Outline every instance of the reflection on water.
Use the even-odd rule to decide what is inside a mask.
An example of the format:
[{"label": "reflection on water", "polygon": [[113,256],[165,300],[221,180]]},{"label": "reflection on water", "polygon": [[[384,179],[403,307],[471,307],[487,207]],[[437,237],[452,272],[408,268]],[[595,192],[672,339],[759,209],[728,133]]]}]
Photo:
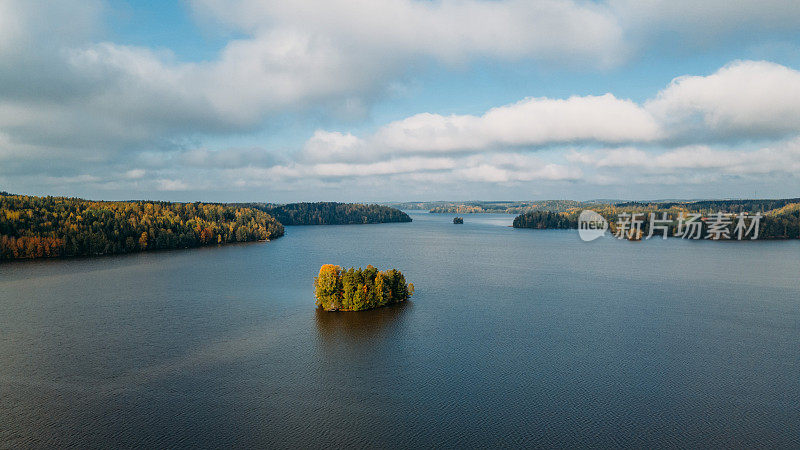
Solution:
[{"label": "reflection on water", "polygon": [[[335,384],[346,385],[348,380],[354,381],[352,388],[356,390],[360,388],[353,377],[354,372],[371,378],[369,384],[385,376],[374,368],[394,364],[393,360],[403,353],[406,319],[413,308],[413,303],[409,301],[371,310],[352,312],[338,312],[325,311],[319,308],[315,309],[316,347],[322,385]],[[327,392],[328,401],[340,404],[348,402],[343,398],[330,398],[331,393],[337,396],[337,392]]]},{"label": "reflection on water", "polygon": [[413,301],[409,301],[374,309],[354,312],[326,311],[320,308],[315,309],[315,323],[318,334],[318,341],[320,345],[324,346],[352,343],[375,343],[397,332],[397,329],[403,326],[403,318],[413,306]]}]

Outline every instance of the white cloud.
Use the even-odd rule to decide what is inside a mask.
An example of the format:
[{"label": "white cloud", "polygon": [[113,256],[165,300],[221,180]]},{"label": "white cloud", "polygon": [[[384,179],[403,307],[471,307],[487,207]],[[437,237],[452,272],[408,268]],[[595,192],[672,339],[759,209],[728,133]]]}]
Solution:
[{"label": "white cloud", "polygon": [[302,154],[304,160],[322,162],[334,161],[345,162],[385,159],[391,155],[493,152],[576,142],[601,142],[605,143],[650,142],[658,139],[664,134],[651,115],[632,101],[619,99],[610,94],[599,96],[573,97],[566,99],[531,98],[512,104],[491,109],[481,116],[467,115],[444,115],[423,113],[383,125],[372,135],[362,138],[346,133],[318,130],[305,143]]},{"label": "white cloud", "polygon": [[350,133],[330,132],[322,130],[317,130],[312,137],[307,140],[303,149],[303,157],[308,160],[325,162],[332,161],[350,161],[356,158],[364,157],[364,141]]},{"label": "white cloud", "polygon": [[55,2],[44,0],[1,0],[0,5],[0,65],[12,56],[23,56],[34,57],[38,55],[25,55],[32,50],[51,49],[55,46],[62,46],[84,41],[96,31],[103,7],[99,0],[62,0]]},{"label": "white cloud", "polygon": [[648,151],[631,147],[592,151],[574,151],[567,155],[567,160],[573,163],[605,169],[628,169],[643,170],[655,173],[687,173],[691,170],[698,170],[710,173],[741,174],[758,174],[783,173],[794,174],[800,172],[800,137],[755,149],[737,150],[720,149],[702,145],[684,146],[660,152]]},{"label": "white cloud", "polygon": [[380,175],[387,175],[434,170],[452,169],[457,164],[454,160],[447,158],[431,158],[411,157],[409,158],[402,158],[372,163],[361,164],[355,163],[330,163],[314,164],[307,168],[304,172],[313,177],[366,177]]},{"label": "white cloud", "polygon": [[481,116],[463,115],[444,116],[436,114],[419,114],[384,126],[376,134],[374,141],[393,150],[421,152],[441,152],[471,150],[484,150],[494,147],[540,146],[545,144],[593,141],[616,143],[623,142],[645,142],[657,139],[662,133],[650,114],[631,101],[618,99],[610,94],[601,96],[573,97],[566,99],[530,98],[513,104],[491,109]]},{"label": "white cloud", "polygon": [[696,45],[700,39],[703,44],[721,40],[736,32],[767,31],[771,33],[782,32],[795,33],[800,19],[800,10],[795,0],[662,0],[609,0],[608,3],[614,15],[628,32],[638,35],[663,36],[665,32],[670,32],[688,45]]},{"label": "white cloud", "polygon": [[[737,61],[708,76],[683,76],[675,79],[651,100],[642,105],[607,94],[600,96],[571,97],[566,99],[532,98],[491,109],[482,115],[444,115],[429,113],[417,114],[382,126],[372,135],[361,138],[348,134],[318,130],[305,146],[306,157],[322,160],[355,160],[386,157],[383,155],[428,154],[459,152],[493,152],[585,142],[603,145],[613,145],[622,143],[653,144],[687,140],[698,143],[727,141],[734,138],[777,139],[800,133],[800,72],[774,63],[751,61]],[[638,158],[637,154],[624,154],[618,158]]]},{"label": "white cloud", "polygon": [[145,146],[190,134],[230,133],[260,128],[268,117],[324,105],[330,111],[363,111],[364,100],[384,91],[416,61],[469,62],[475,58],[568,60],[597,66],[620,60],[623,48],[621,31],[603,7],[566,0],[549,0],[533,3],[516,0],[424,3],[410,0],[378,0],[368,3],[338,1],[284,2],[194,2],[195,11],[229,20],[245,33],[245,37],[229,41],[214,60],[194,63],[181,62],[168,51],[92,41],[102,8],[96,0],[58,2],[3,0],[0,9],[0,128],[24,140],[67,148]]},{"label": "white cloud", "polygon": [[647,103],[646,107],[664,126],[683,134],[699,132],[728,136],[762,137],[800,132],[800,72],[775,63],[760,61],[738,61],[725,66],[709,76],[685,76],[677,78],[655,98]]},{"label": "white cloud", "polygon": [[[628,52],[621,23],[644,23],[654,19],[637,6],[557,0],[440,1],[378,0],[369,3],[338,0],[295,2],[198,0],[191,3],[198,16],[222,20],[246,36],[228,42],[215,59],[193,63],[181,62],[168,51],[93,41],[102,8],[98,2],[58,2],[5,0],[0,7],[0,35],[7,44],[0,52],[0,130],[19,143],[111,153],[138,147],[158,148],[175,139],[202,134],[221,134],[259,129],[268,117],[317,106],[355,105],[363,111],[364,99],[386,89],[414,63],[431,60],[453,64],[488,58],[499,61],[526,59],[570,61],[592,67],[621,61]],[[533,98],[490,110],[482,116],[422,114],[386,125],[374,138],[389,149],[420,152],[473,151],[488,147],[538,146],[561,142],[595,141],[609,143],[650,142],[664,135],[651,113],[672,127],[672,118],[703,114],[706,126],[742,132],[785,132],[797,129],[796,88],[796,72],[781,66],[750,62],[733,65],[712,76],[679,79],[645,108],[610,95],[561,99]],[[363,158],[371,152],[352,135],[350,141],[322,148],[309,141],[306,151],[315,158],[351,155],[355,146]],[[699,7],[686,3],[675,8],[694,11]],[[763,24],[774,20],[759,13]],[[651,6],[665,9],[662,2]]]},{"label": "white cloud", "polygon": [[526,57],[587,62],[604,65],[618,62],[623,55],[625,46],[622,40],[622,31],[606,7],[590,3],[567,0],[546,0],[534,2],[519,0],[480,1],[476,0],[453,1],[375,0],[368,2],[355,2],[344,0],[314,0],[298,2],[250,0],[227,1],[219,0],[193,0],[192,4],[199,15],[214,20],[220,20],[238,29],[255,35],[278,28],[320,36],[342,48],[350,48],[384,65],[390,59],[428,56],[450,62],[459,62],[478,57],[513,59]]},{"label": "white cloud", "polygon": [[492,183],[508,183],[534,181],[568,181],[581,179],[583,173],[579,168],[546,162],[535,156],[518,154],[506,154],[502,153],[488,156],[482,155],[476,155],[466,158],[464,166],[459,168],[453,172],[453,181],[472,181]]},{"label": "white cloud", "polygon": [[158,184],[158,190],[165,191],[183,191],[189,189],[189,184],[181,180],[173,179],[161,179],[157,180]]},{"label": "white cloud", "polygon": [[[732,174],[798,170],[795,136],[800,133],[800,71],[769,62],[737,61],[708,76],[681,76],[643,105],[609,94],[563,98],[528,98],[474,115],[418,114],[386,124],[363,136],[319,129],[295,155],[281,154],[281,149],[233,148],[217,151],[203,147],[202,136],[262,131],[268,119],[304,111],[364,113],[368,104],[413,70],[432,64],[458,70],[477,60],[501,63],[531,60],[592,70],[618,66],[655,36],[677,35],[686,43],[695,38],[710,42],[738,33],[793,33],[800,18],[795,0],[722,2],[673,1],[483,0],[263,1],[194,0],[190,5],[216,29],[222,22],[235,29],[236,38],[227,42],[216,56],[202,62],[185,62],[171,52],[101,41],[103,4],[98,0],[0,0],[0,175],[18,180],[37,173],[49,185],[90,184],[120,187],[126,183],[152,186],[155,190],[184,191],[197,186],[213,186],[219,176],[230,187],[306,179],[322,180],[391,177],[442,182],[514,183],[538,180],[613,179],[613,175],[583,173],[582,167],[603,170],[632,168],[650,171],[714,170]],[[568,165],[542,159],[525,152],[584,143],[601,147],[629,146],[596,153],[571,154]],[[788,139],[791,144],[772,144],[755,151],[720,149],[719,143]]]},{"label": "white cloud", "polygon": [[146,174],[146,171],[142,169],[132,169],[125,172],[124,177],[124,178],[134,180],[143,178]]},{"label": "white cloud", "polygon": [[166,155],[170,160],[176,163],[190,167],[207,168],[230,168],[250,166],[270,166],[276,164],[279,159],[274,153],[260,148],[229,148],[222,151],[214,151],[203,148],[180,151],[176,154],[170,154]]},{"label": "white cloud", "polygon": [[227,180],[227,184],[245,187],[276,187],[287,184],[303,183],[307,186],[342,181],[381,185],[388,183],[403,183],[415,180],[451,184],[476,183],[512,183],[538,180],[545,181],[567,181],[581,179],[582,173],[580,169],[547,162],[533,155],[502,154],[490,155],[461,155],[448,157],[420,156],[394,158],[383,161],[363,163],[321,163],[295,162],[265,167],[245,167],[225,169],[223,178]]}]

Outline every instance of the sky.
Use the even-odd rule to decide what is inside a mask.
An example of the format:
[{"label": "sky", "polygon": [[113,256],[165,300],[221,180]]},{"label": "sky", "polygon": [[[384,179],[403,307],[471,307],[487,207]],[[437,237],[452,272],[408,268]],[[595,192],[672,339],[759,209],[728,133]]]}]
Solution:
[{"label": "sky", "polygon": [[800,5],[794,0],[611,0],[600,1],[531,0],[163,0],[0,0],[0,191],[113,200],[136,199],[227,202],[620,199],[625,200],[800,197]]}]

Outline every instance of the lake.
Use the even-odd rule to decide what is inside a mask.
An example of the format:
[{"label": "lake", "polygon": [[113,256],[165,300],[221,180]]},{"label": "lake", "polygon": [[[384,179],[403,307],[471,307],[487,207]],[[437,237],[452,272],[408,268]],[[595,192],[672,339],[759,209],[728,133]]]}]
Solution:
[{"label": "lake", "polygon": [[[598,447],[800,447],[800,242],[622,241],[606,237],[586,244],[575,231],[512,229],[510,215],[464,215],[464,225],[452,225],[452,216],[412,212],[413,223],[370,225],[287,227],[285,236],[272,242],[96,258],[0,264],[0,447],[186,447],[197,446],[320,447],[324,446],[399,447],[593,446]],[[417,290],[408,304],[365,312],[322,312],[314,308],[313,278],[323,263],[400,269]]]}]

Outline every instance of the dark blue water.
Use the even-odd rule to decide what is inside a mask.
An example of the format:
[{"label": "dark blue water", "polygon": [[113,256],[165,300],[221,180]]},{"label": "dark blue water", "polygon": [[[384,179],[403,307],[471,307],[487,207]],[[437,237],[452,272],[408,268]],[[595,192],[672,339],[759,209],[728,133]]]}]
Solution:
[{"label": "dark blue water", "polygon": [[[575,232],[510,229],[511,215],[466,215],[464,225],[453,225],[449,215],[414,214],[414,223],[352,226],[287,227],[286,236],[274,242],[79,260],[29,262],[0,265],[0,447],[106,446],[121,447],[246,446],[295,447],[653,446],[800,447],[800,242],[727,242],[660,240],[633,243],[606,239],[584,244]],[[312,279],[323,263],[401,269],[416,286],[416,295],[406,305],[359,313],[323,313],[314,309]]]}]

